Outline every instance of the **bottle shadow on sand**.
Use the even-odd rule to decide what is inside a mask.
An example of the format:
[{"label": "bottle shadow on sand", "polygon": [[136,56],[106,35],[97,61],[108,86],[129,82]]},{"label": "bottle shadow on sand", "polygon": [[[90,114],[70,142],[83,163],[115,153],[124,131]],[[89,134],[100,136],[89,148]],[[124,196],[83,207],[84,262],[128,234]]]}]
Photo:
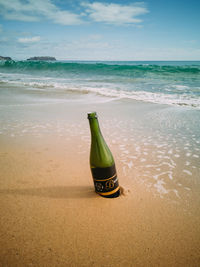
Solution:
[{"label": "bottle shadow on sand", "polygon": [[94,190],[92,186],[77,186],[73,185],[71,186],[61,186],[41,187],[30,188],[18,189],[5,189],[0,190],[0,194],[22,195],[25,196],[42,197],[59,199],[69,199],[78,198],[76,199],[83,198],[93,198],[98,197]]}]

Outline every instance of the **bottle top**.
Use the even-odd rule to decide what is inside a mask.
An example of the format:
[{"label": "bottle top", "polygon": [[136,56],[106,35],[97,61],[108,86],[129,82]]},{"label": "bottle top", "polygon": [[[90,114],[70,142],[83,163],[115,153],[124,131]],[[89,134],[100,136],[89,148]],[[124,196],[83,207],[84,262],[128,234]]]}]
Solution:
[{"label": "bottle top", "polygon": [[88,115],[88,119],[98,118],[97,117],[97,113],[95,112],[90,112],[86,115]]}]

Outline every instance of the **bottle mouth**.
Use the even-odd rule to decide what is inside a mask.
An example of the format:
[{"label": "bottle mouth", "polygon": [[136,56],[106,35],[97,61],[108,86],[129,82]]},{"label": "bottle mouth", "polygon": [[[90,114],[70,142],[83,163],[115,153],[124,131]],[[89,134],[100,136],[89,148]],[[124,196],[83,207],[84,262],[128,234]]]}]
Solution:
[{"label": "bottle mouth", "polygon": [[88,119],[98,118],[97,117],[97,113],[95,112],[88,112],[87,115],[88,115]]}]

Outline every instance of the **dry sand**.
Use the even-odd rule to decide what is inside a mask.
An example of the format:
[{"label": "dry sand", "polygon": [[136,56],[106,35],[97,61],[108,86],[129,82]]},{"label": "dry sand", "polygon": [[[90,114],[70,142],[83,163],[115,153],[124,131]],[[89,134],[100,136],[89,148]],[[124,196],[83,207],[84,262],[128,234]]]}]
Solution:
[{"label": "dry sand", "polygon": [[121,197],[114,199],[106,199],[95,194],[88,161],[89,155],[88,143],[81,142],[81,133],[68,138],[52,131],[52,134],[32,135],[8,137],[1,137],[0,166],[0,252],[0,266],[119,266],[200,266],[200,240],[199,207],[198,203],[190,206],[190,210],[183,202],[172,199],[162,198],[146,187],[144,183],[139,183],[140,174],[134,166],[125,177],[123,170],[123,163],[118,160],[119,151],[113,144],[112,149],[114,153],[118,172],[119,182],[123,189]]},{"label": "dry sand", "polygon": [[[144,186],[132,183],[130,178],[120,179],[121,185],[124,189],[122,196],[116,199],[106,199],[95,194],[88,165],[88,155],[74,154],[76,145],[70,142],[63,147],[61,143],[48,146],[54,140],[48,139],[43,144],[34,142],[34,146],[27,143],[12,143],[11,147],[5,146],[1,151],[1,188],[0,193],[1,201],[1,237],[0,241],[1,255],[0,260],[1,266],[198,266],[200,262],[199,255],[200,236],[199,221],[194,216],[190,216],[181,206],[152,195]],[[118,177],[122,177],[119,164]]]}]

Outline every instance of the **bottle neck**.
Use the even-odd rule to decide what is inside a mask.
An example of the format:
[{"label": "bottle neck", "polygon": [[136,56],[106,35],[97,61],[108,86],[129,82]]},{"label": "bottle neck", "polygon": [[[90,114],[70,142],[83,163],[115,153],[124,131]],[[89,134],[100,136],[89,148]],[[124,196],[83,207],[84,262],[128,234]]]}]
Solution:
[{"label": "bottle neck", "polygon": [[99,125],[98,120],[97,118],[91,118],[93,119],[89,119],[90,128],[91,132],[92,139],[95,138],[102,136]]},{"label": "bottle neck", "polygon": [[100,168],[104,168],[112,166],[114,164],[114,160],[112,154],[105,141],[101,132],[99,125],[98,120],[96,116],[94,116],[91,118],[90,116],[89,121],[91,133],[91,145],[90,158],[90,162],[91,168],[99,167]]}]

